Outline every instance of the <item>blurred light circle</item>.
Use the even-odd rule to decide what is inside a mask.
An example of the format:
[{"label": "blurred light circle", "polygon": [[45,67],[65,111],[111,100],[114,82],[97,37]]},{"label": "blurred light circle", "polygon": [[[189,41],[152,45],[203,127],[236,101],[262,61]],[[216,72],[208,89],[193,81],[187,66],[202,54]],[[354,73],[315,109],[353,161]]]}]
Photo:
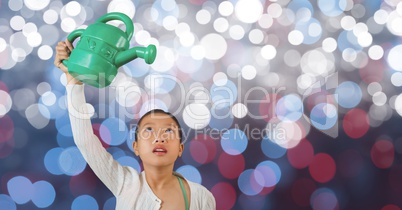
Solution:
[{"label": "blurred light circle", "polygon": [[175,30],[177,25],[178,25],[178,21],[176,17],[169,15],[171,16],[168,16],[163,19],[163,23],[162,23],[164,28],[167,30],[171,31]]},{"label": "blurred light circle", "polygon": [[13,103],[10,95],[6,92],[2,90],[0,90],[0,118],[7,114],[10,110],[12,106]]},{"label": "blurred light circle", "polygon": [[16,176],[12,178],[7,182],[7,188],[8,192],[15,203],[20,204],[24,204],[30,201],[34,191],[32,183],[29,179],[23,176]]},{"label": "blurred light circle", "polygon": [[337,46],[337,42],[334,38],[330,37],[326,38],[325,38],[322,43],[322,47],[324,51],[330,53],[330,52],[334,52],[336,50]]},{"label": "blurred light circle", "polygon": [[387,97],[385,93],[381,92],[377,92],[373,95],[372,99],[374,104],[378,106],[380,106],[384,105],[387,101]]},{"label": "blurred light circle", "polygon": [[39,208],[45,208],[49,206],[54,202],[56,195],[55,189],[54,188],[49,182],[45,181],[41,180],[43,181],[40,181],[33,183],[33,187],[32,202]]},{"label": "blurred light circle", "polygon": [[17,31],[22,30],[25,24],[26,23],[24,18],[22,16],[18,16],[17,14],[17,16],[13,16],[10,20],[10,24],[11,28]]},{"label": "blurred light circle", "polygon": [[330,54],[324,52],[318,49],[315,49],[304,53],[300,61],[300,66],[303,72],[307,74],[309,74],[313,76],[325,76],[332,72],[334,68],[334,57]]},{"label": "blurred light circle", "polygon": [[214,160],[217,152],[217,150],[215,142],[214,143],[215,138],[212,133],[210,135],[202,134],[197,135],[195,138],[190,141],[190,153],[192,158],[197,162],[201,164],[205,164],[209,163]]},{"label": "blurred light circle", "polygon": [[108,199],[106,201],[103,206],[103,210],[110,210],[115,209],[116,203],[116,198],[117,197],[113,196]]},{"label": "blurred light circle", "polygon": [[380,209],[383,210],[400,210],[402,209],[398,206],[393,204],[389,204],[384,206]]},{"label": "blurred light circle", "polygon": [[347,48],[342,51],[342,57],[345,61],[350,62],[354,62],[357,58],[357,53],[354,49],[350,48]]},{"label": "blurred light circle", "polygon": [[296,30],[301,32],[303,34],[303,38],[302,43],[307,44],[312,44],[318,41],[321,37],[322,33],[322,29],[321,25],[319,21],[313,18],[311,18],[305,21],[298,21],[295,28]]},{"label": "blurred light circle", "polygon": [[229,27],[229,23],[228,23],[227,19],[226,19],[222,17],[218,18],[214,21],[213,26],[216,31],[220,33],[222,33],[226,31]]},{"label": "blurred light circle", "polygon": [[98,210],[99,208],[97,201],[92,196],[88,195],[82,195],[80,196],[75,198],[73,202],[72,203],[71,210],[83,210],[81,209],[90,210]]},{"label": "blurred light circle", "polygon": [[399,14],[395,11],[393,11],[389,13],[388,18],[386,22],[386,26],[389,31],[393,34],[397,36],[401,36],[402,35],[402,31],[400,27],[399,26],[402,22],[402,18],[400,14]]},{"label": "blurred light circle", "polygon": [[183,119],[184,121],[190,128],[195,129],[201,129],[207,126],[209,123],[211,119],[211,114],[209,110],[204,104],[199,104],[193,103],[186,106],[183,112]]},{"label": "blurred light circle", "polygon": [[120,165],[124,166],[128,166],[134,169],[139,173],[141,173],[141,167],[138,161],[133,157],[127,156],[123,156],[117,159],[115,160],[120,163]]},{"label": "blurred light circle", "polygon": [[396,72],[392,74],[391,78],[391,82],[394,86],[398,87],[402,86],[402,72]]},{"label": "blurred light circle", "polygon": [[58,161],[60,156],[63,151],[63,148],[58,147],[56,148],[50,149],[46,154],[44,158],[44,165],[48,172],[55,175],[59,175],[63,174],[63,172],[60,167],[59,165],[59,161]]},{"label": "blurred light circle", "polygon": [[259,29],[252,29],[249,33],[249,39],[251,43],[255,44],[259,44],[263,42],[264,38],[264,33]]},{"label": "blurred light circle", "polygon": [[19,48],[12,50],[12,54],[11,55],[14,61],[19,62],[20,62],[24,61],[27,55],[26,51],[23,50],[25,49]]},{"label": "blurred light circle", "polygon": [[268,13],[271,17],[275,18],[279,18],[282,15],[283,11],[282,6],[280,4],[276,3],[271,3],[267,8],[267,15]]},{"label": "blurred light circle", "polygon": [[0,36],[0,54],[2,52],[6,49],[7,45],[6,41],[2,38]]},{"label": "blurred light circle", "polygon": [[271,15],[264,13],[264,15],[263,13],[258,21],[259,26],[260,26],[265,29],[270,28],[273,24],[273,19]]},{"label": "blurred light circle", "polygon": [[231,111],[232,109],[232,114],[237,118],[243,118],[247,115],[248,111],[248,109],[246,105],[242,103],[237,103],[233,105]]},{"label": "blurred light circle", "polygon": [[99,132],[101,137],[103,141],[109,145],[116,146],[121,145],[125,141],[128,134],[128,130],[127,126],[124,121],[118,118],[106,118],[101,124]]},{"label": "blurred light circle", "polygon": [[304,40],[304,36],[303,33],[297,30],[295,30],[291,31],[288,35],[288,39],[289,43],[296,46],[301,44],[301,42],[302,44]]},{"label": "blurred light circle", "polygon": [[42,95],[40,100],[41,100],[43,104],[47,106],[51,106],[56,103],[57,98],[56,100],[56,95],[52,92],[50,91],[45,92],[43,95]]},{"label": "blurred light circle", "polygon": [[80,174],[85,168],[87,164],[81,153],[78,149],[77,147],[73,146],[63,150],[60,155],[58,160],[60,168],[64,174],[68,175],[69,176],[74,176]]},{"label": "blurred light circle", "polygon": [[11,197],[5,194],[0,194],[0,207],[5,210],[17,210],[17,207],[15,203]]},{"label": "blurred light circle", "polygon": [[402,94],[401,94],[397,96],[395,100],[395,104],[394,107],[397,112],[401,117],[402,115]]},{"label": "blurred light circle", "polygon": [[57,12],[55,10],[51,9],[48,10],[43,13],[43,19],[45,23],[49,24],[53,24],[57,22],[58,21],[58,17],[59,17]]},{"label": "blurred light circle", "polygon": [[69,2],[65,5],[66,13],[70,16],[77,16],[81,11],[81,5],[76,1],[72,1],[70,2]]},{"label": "blurred light circle", "polygon": [[328,16],[333,17],[337,16],[343,13],[345,10],[348,4],[347,0],[319,0],[318,3],[318,5],[323,14]]},{"label": "blurred light circle", "polygon": [[244,28],[239,25],[232,25],[229,29],[229,34],[231,38],[235,40],[239,40],[243,38],[245,34]]},{"label": "blurred light circle", "polygon": [[149,100],[144,102],[141,107],[140,112],[140,116],[141,116],[147,112],[153,109],[161,109],[165,111],[168,111],[168,108],[164,102],[158,99],[151,99]]},{"label": "blurred light circle", "polygon": [[264,187],[272,187],[278,184],[281,178],[282,174],[280,167],[274,162],[270,161],[265,161],[261,162],[256,166],[255,171],[259,171],[260,172],[262,176],[260,177],[257,175],[255,178],[258,184],[262,185]]},{"label": "blurred light circle", "polygon": [[[265,156],[269,158],[276,159],[280,158],[284,155],[285,155],[287,150],[284,148],[273,142],[266,136],[262,139],[261,144],[261,149]],[[268,132],[270,132],[269,130]]]},{"label": "blurred light circle", "polygon": [[336,166],[335,162],[331,156],[325,153],[319,153],[314,156],[312,161],[309,166],[309,171],[312,178],[316,181],[320,183],[326,183],[333,179],[335,175],[336,171]]},{"label": "blurred light circle", "polygon": [[271,131],[267,137],[280,146],[287,149],[297,146],[302,139],[303,137],[303,132],[304,132],[298,123],[290,121],[281,121],[277,122],[275,118],[272,118],[268,124],[267,123],[267,128]]},{"label": "blurred light circle", "polygon": [[387,61],[391,68],[397,71],[402,71],[402,59],[400,59],[402,55],[402,45],[397,45],[393,47],[392,47],[388,54],[387,59]]},{"label": "blurred light circle", "polygon": [[298,96],[294,94],[288,94],[278,100],[276,107],[276,114],[280,120],[285,121],[289,121],[294,122],[298,120],[303,114],[303,104],[299,96]]},{"label": "blurred light circle", "polygon": [[263,186],[259,184],[257,180],[260,179],[264,179],[263,176],[260,171],[251,169],[247,169],[241,173],[238,179],[238,185],[242,193],[246,194],[244,195],[252,196],[256,195],[262,191],[263,187]]},{"label": "blurred light circle", "polygon": [[67,18],[65,18],[61,20],[61,28],[63,31],[68,33],[71,32],[76,29],[77,25],[74,19],[69,17]]},{"label": "blurred light circle", "polygon": [[297,83],[298,87],[302,89],[306,89],[311,88],[314,82],[315,82],[315,78],[313,77],[309,74],[301,74],[297,79]]},{"label": "blurred light circle", "polygon": [[242,68],[241,73],[242,77],[247,80],[253,80],[257,75],[257,71],[255,67],[251,65],[247,65]]},{"label": "blurred light circle", "polygon": [[316,105],[315,105],[311,111],[310,116],[311,122],[313,126],[321,130],[327,130],[333,127],[338,121],[338,116],[337,109],[333,104],[325,103],[320,103]]},{"label": "blurred light circle", "polygon": [[214,84],[218,86],[224,86],[226,84],[228,80],[227,75],[223,72],[218,72],[214,74],[213,79]]},{"label": "blurred light circle", "polygon": [[225,40],[221,35],[213,33],[210,33],[206,35],[201,39],[200,44],[205,50],[205,58],[212,60],[217,60],[221,58],[226,54],[227,48],[227,44]]},{"label": "blurred light circle", "polygon": [[245,167],[245,160],[243,156],[244,155],[230,155],[224,152],[222,152],[219,157],[218,160],[218,167],[219,171],[222,175],[224,177],[228,179],[235,179],[239,177],[239,176],[243,171]]},{"label": "blurred light circle", "polygon": [[[300,63],[301,56],[299,52],[297,50],[291,49],[289,50],[287,50],[284,55],[284,61],[286,64],[287,65],[291,67],[295,67],[299,65]],[[303,80],[302,82],[304,82]]]},{"label": "blurred light circle", "polygon": [[238,0],[235,6],[235,14],[237,18],[241,21],[245,23],[253,23],[258,21],[261,16],[263,12],[263,7],[260,1],[258,0]]},{"label": "blurred light circle", "polygon": [[135,35],[135,40],[140,44],[144,45],[150,40],[151,36],[149,32],[144,30],[140,30],[142,31],[138,31]]},{"label": "blurred light circle", "polygon": [[213,106],[219,109],[226,107],[230,107],[236,101],[238,93],[237,90],[237,86],[231,80],[227,80],[225,86],[219,86],[215,84],[214,83],[210,89],[211,99],[213,103]]},{"label": "blurred light circle", "polygon": [[219,13],[223,16],[229,16],[233,13],[234,9],[234,7],[232,3],[233,2],[227,1],[222,1],[219,5],[218,9]]},{"label": "blurred light circle", "polygon": [[395,151],[394,145],[391,141],[387,140],[380,140],[375,142],[371,149],[371,159],[374,165],[379,168],[383,169],[390,168],[393,164],[394,163]]},{"label": "blurred light circle", "polygon": [[357,106],[360,102],[362,98],[362,92],[359,86],[354,82],[350,81],[345,81],[347,82],[343,82],[337,87],[335,92],[337,95],[336,99],[339,105],[345,108],[352,108]]},{"label": "blurred light circle", "polygon": [[310,200],[311,206],[313,210],[331,210],[335,209],[339,206],[337,197],[336,196],[334,192],[328,188],[319,188],[312,193]]},{"label": "blurred light circle", "polygon": [[24,0],[24,5],[31,10],[32,10],[36,11],[41,10],[48,6],[50,1],[51,0]]},{"label": "blurred light circle", "polygon": [[[12,108],[17,110],[19,111],[26,110],[28,106],[29,106],[34,103],[36,99],[35,94],[31,89],[25,88],[21,88],[23,89],[18,89],[11,92],[12,97],[14,101],[18,101],[18,103],[15,103],[13,107]],[[4,100],[4,97],[1,97],[0,101]],[[2,104],[1,101],[0,104]],[[1,96],[1,91],[0,94]],[[1,113],[0,115],[1,117]]]},{"label": "blurred light circle", "polygon": [[262,47],[260,52],[263,58],[269,60],[271,60],[276,57],[277,52],[275,47],[271,45],[266,45]]},{"label": "blurred light circle", "polygon": [[230,128],[233,122],[234,118],[229,107],[225,107],[221,108],[214,107],[210,110],[211,114],[211,118],[209,124],[209,125],[212,129],[221,130],[225,129]]},{"label": "blurred light circle", "polygon": [[125,14],[132,19],[134,17],[136,10],[135,4],[132,1],[128,0],[111,0],[107,8],[107,11],[108,13],[113,12],[120,12]]},{"label": "blurred light circle", "polygon": [[349,31],[353,29],[353,28],[356,24],[356,19],[355,21],[354,17],[346,15],[347,16],[342,17],[341,20],[341,25],[343,29]]},{"label": "blurred light circle", "polygon": [[126,107],[131,107],[137,104],[141,98],[141,90],[137,84],[133,82],[129,81],[125,81],[125,82],[120,83],[116,91],[117,92],[116,96],[116,100],[121,106]]},{"label": "blurred light circle", "polygon": [[50,115],[49,111],[47,107],[41,104],[31,104],[25,111],[25,115],[27,119],[32,126],[37,129],[41,129],[47,126],[50,120],[49,120]]},{"label": "blurred light circle", "polygon": [[165,72],[170,70],[174,65],[176,59],[175,58],[175,53],[170,49],[164,46],[159,46],[158,48],[158,52],[155,61],[151,66],[155,71],[160,72]]},{"label": "blurred light circle", "polygon": [[373,38],[371,34],[367,32],[359,34],[358,39],[359,40],[357,40],[359,44],[363,47],[367,47],[371,45],[373,41]]},{"label": "blurred light circle", "polygon": [[196,46],[192,46],[191,51],[190,53],[192,58],[194,58],[196,60],[200,60],[204,58],[205,56],[205,52],[206,54],[204,47],[200,45],[194,45]]},{"label": "blurred light circle", "polygon": [[299,169],[300,169],[308,167],[313,160],[314,156],[314,149],[312,145],[307,139],[300,141],[300,142],[296,147],[292,148],[287,151],[287,157],[289,162],[294,168]]},{"label": "blurred light circle", "polygon": [[211,193],[212,193],[216,200],[216,209],[224,210],[228,210],[233,208],[236,202],[236,192],[232,185],[228,183],[224,182],[218,182],[218,183],[214,185],[211,189]]},{"label": "blurred light circle", "polygon": [[375,93],[382,91],[382,87],[380,83],[376,82],[374,82],[370,83],[367,87],[367,92],[371,95],[373,96]]},{"label": "blurred light circle", "polygon": [[49,60],[53,55],[53,50],[50,46],[46,45],[42,45],[44,46],[39,47],[38,52],[38,57],[43,60]]},{"label": "blurred light circle", "polygon": [[202,182],[202,178],[200,173],[198,169],[193,166],[189,165],[182,165],[184,166],[180,166],[176,171],[178,173],[182,175],[188,180],[196,183],[201,184]]},{"label": "blurred light circle", "polygon": [[232,155],[238,155],[244,152],[247,147],[248,143],[248,138],[244,132],[238,129],[234,128],[232,128],[223,133],[221,139],[221,144],[222,148],[227,154]]},{"label": "blurred light circle", "polygon": [[208,10],[202,9],[200,10],[196,13],[196,19],[198,23],[204,25],[210,22],[211,18],[211,14]]},{"label": "blurred light circle", "polygon": [[23,1],[21,0],[17,0],[19,1],[10,1],[9,0],[8,5],[10,9],[10,10],[14,11],[18,11],[22,9],[23,5]]},{"label": "blurred light circle", "polygon": [[367,132],[370,126],[369,119],[366,112],[365,111],[360,109],[355,108],[350,110],[345,114],[343,121],[343,128],[345,132],[349,137],[357,139],[365,135]]}]

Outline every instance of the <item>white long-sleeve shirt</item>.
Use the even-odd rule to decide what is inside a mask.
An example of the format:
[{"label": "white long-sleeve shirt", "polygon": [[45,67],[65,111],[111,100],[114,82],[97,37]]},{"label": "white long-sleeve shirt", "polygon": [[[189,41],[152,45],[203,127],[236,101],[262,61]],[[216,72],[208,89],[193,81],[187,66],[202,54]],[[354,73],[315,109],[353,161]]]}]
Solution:
[{"label": "white long-sleeve shirt", "polygon": [[[86,103],[84,92],[84,85],[66,85],[67,97],[69,113],[74,140],[76,145],[81,152],[85,160],[97,176],[113,194],[116,198],[116,210],[158,210],[161,206],[161,200],[153,193],[146,180],[144,171],[139,174],[136,170],[131,167],[120,165],[102,145],[98,138],[94,133],[90,119],[93,113],[89,113]],[[216,210],[216,205],[215,200],[212,194],[203,185],[186,180],[189,185],[191,198],[190,203],[190,210]],[[183,176],[175,173],[175,175]]]}]

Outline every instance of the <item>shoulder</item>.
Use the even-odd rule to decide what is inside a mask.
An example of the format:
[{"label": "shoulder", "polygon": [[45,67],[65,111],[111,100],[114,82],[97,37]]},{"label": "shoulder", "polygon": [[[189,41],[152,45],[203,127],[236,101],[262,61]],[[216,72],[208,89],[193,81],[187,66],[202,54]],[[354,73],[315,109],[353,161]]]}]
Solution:
[{"label": "shoulder", "polygon": [[215,206],[215,199],[212,193],[205,187],[200,184],[187,180],[188,183],[190,188],[192,199],[193,201],[200,202],[204,205],[211,206]]}]

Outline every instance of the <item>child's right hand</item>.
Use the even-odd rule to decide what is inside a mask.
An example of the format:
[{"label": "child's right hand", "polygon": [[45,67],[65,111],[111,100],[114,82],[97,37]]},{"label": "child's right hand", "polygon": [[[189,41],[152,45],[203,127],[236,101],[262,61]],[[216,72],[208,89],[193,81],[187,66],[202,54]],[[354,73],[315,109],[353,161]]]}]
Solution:
[{"label": "child's right hand", "polygon": [[62,61],[68,59],[73,49],[73,47],[71,43],[67,38],[65,42],[62,41],[57,43],[59,44],[56,47],[56,55],[54,63],[55,67],[56,66],[63,71],[66,75],[67,80],[67,84],[82,84],[80,81],[75,78],[68,72],[68,68],[62,63]]}]

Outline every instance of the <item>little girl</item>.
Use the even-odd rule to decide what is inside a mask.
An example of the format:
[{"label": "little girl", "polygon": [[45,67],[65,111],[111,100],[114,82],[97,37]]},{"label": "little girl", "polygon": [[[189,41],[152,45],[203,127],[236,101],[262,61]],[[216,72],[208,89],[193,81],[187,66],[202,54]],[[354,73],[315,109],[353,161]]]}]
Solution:
[{"label": "little girl", "polygon": [[73,47],[67,39],[64,43],[60,41],[56,47],[56,56],[54,64],[66,74],[67,82],[66,88],[67,92],[68,109],[75,143],[90,167],[116,198],[116,210],[123,210],[136,209],[141,210],[189,210],[216,210],[216,204],[213,195],[202,185],[187,180],[181,175],[173,171],[175,160],[183,154],[182,134],[180,126],[176,118],[169,113],[161,110],[152,110],[141,117],[138,123],[136,133],[136,140],[133,144],[134,153],[142,160],[144,171],[139,173],[133,168],[120,165],[105,149],[93,131],[90,119],[92,115],[85,106],[86,102],[84,92],[84,85],[78,80],[69,74],[67,67],[63,65],[62,60],[68,59]]}]

